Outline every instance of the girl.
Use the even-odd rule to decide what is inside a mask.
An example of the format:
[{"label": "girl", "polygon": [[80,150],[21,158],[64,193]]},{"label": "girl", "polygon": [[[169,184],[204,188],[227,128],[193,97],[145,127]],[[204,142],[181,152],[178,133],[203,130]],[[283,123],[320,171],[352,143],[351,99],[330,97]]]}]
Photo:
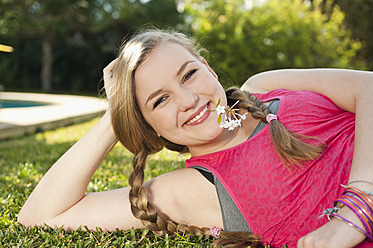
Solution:
[{"label": "girl", "polygon": [[[104,69],[104,80],[110,108],[94,127],[52,166],[29,197],[19,214],[19,222],[27,226],[46,224],[53,227],[63,226],[68,231],[83,225],[93,229],[97,227],[106,230],[137,228],[148,228],[159,235],[172,234],[177,231],[218,237],[216,245],[258,246],[263,242],[275,247],[286,244],[290,247],[338,247],[369,246],[364,240],[372,235],[373,211],[369,193],[373,191],[373,159],[370,155],[373,145],[373,117],[368,111],[373,102],[373,76],[371,72],[329,69],[299,70],[278,70],[259,74],[251,78],[239,89],[233,88],[225,92],[213,71],[187,38],[183,34],[152,30],[135,36],[122,47],[118,58]],[[96,169],[118,140],[133,154],[133,171],[129,177],[130,187],[104,192],[85,194],[87,186]],[[187,162],[187,168],[175,170],[143,183],[146,156],[160,151],[164,147],[181,152],[189,152],[192,156]],[[328,208],[327,214],[331,219],[319,216]],[[339,207],[331,209],[336,199]]]}]

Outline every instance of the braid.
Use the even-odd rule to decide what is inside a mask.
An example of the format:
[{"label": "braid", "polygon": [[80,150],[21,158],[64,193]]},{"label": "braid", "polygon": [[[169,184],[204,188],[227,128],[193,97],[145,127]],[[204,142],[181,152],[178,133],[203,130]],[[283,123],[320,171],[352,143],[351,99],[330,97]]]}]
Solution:
[{"label": "braid", "polygon": [[180,224],[178,224],[173,221],[167,219],[163,214],[157,213],[156,209],[150,204],[146,190],[143,186],[144,178],[144,170],[146,162],[146,159],[149,153],[144,147],[133,157],[133,170],[130,174],[129,179],[129,184],[131,188],[129,195],[129,199],[131,204],[131,208],[132,214],[142,222],[149,230],[153,231],[156,235],[163,236],[167,234],[172,237],[177,233],[193,234],[196,236],[204,235],[205,237],[210,235],[210,228],[200,228],[196,226]]},{"label": "braid", "polygon": [[259,236],[252,233],[246,232],[228,232],[222,231],[219,238],[215,240],[212,246],[212,248],[222,248],[220,247],[229,248],[236,248],[245,247],[256,248],[263,247],[262,243]]},{"label": "braid", "polygon": [[[316,159],[320,154],[324,148],[324,144],[314,145],[305,143],[303,140],[319,140],[318,138],[297,134],[290,131],[277,120],[273,120],[270,125],[270,132],[273,143],[277,152],[284,163],[289,169],[292,168],[296,165],[300,166],[302,162]],[[266,122],[266,117],[270,112],[266,105],[263,103],[253,95],[248,92],[233,87],[227,90],[226,93],[228,100],[228,104],[231,104],[239,100],[239,107],[243,109],[247,109],[251,114],[253,118]]]},{"label": "braid", "polygon": [[[316,138],[293,133],[287,129],[278,120],[272,120],[270,127],[270,132],[272,140],[276,150],[283,162],[289,169],[294,168],[294,164],[300,166],[302,161],[311,160],[316,159],[323,150],[323,145],[313,145],[305,143],[301,139],[305,140],[310,139],[318,139]],[[234,87],[227,90],[226,93],[229,107],[239,100],[238,106],[242,109],[245,109],[250,112],[253,118],[261,120],[263,122],[267,123],[266,118],[270,111],[265,104],[250,93]],[[259,236],[248,232],[228,232],[222,231],[219,239],[215,240],[213,246],[214,248],[227,247],[253,247],[263,247]]]}]

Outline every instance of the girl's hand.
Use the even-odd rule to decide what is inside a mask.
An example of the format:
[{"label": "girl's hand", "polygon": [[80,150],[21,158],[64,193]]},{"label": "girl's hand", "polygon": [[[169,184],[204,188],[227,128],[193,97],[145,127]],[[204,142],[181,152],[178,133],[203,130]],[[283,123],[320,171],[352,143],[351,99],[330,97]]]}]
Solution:
[{"label": "girl's hand", "polygon": [[111,96],[112,92],[112,84],[113,76],[112,72],[115,66],[118,59],[116,59],[111,62],[103,69],[104,87],[106,92],[106,96],[108,97]]},{"label": "girl's hand", "polygon": [[[358,231],[353,227],[349,226],[347,223],[336,218],[333,219],[321,227],[299,239],[297,246],[299,248],[350,248],[355,246],[362,242],[366,237],[365,235]],[[342,216],[360,227],[364,228],[356,215],[350,210],[345,206],[338,211],[338,215]]]}]

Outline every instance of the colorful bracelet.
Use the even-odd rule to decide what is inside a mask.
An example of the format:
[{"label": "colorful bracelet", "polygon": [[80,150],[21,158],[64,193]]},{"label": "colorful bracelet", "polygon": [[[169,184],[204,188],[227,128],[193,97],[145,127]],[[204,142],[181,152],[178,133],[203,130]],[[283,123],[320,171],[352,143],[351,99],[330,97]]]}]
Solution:
[{"label": "colorful bracelet", "polygon": [[355,187],[350,187],[345,190],[346,193],[352,193],[356,195],[361,199],[367,202],[372,209],[373,209],[373,201],[369,196],[364,190],[361,190]]},{"label": "colorful bracelet", "polygon": [[371,234],[373,234],[372,226],[372,222],[370,220],[369,213],[363,210],[363,208],[353,201],[350,201],[348,198],[344,197],[345,198],[340,198],[336,201],[338,201],[342,203],[350,209],[360,220],[364,226],[365,230]]},{"label": "colorful bracelet", "polygon": [[373,240],[373,237],[361,228],[355,224],[343,217],[339,215],[335,214],[331,214],[331,216],[336,218],[342,221],[347,223],[349,226],[354,228],[358,231],[364,235],[366,235],[369,239]]},{"label": "colorful bracelet", "polygon": [[[347,185],[340,184],[342,187],[347,188],[350,184],[360,182],[367,183],[373,185],[373,182],[368,181],[364,180],[356,180],[352,181],[346,184]],[[365,190],[361,190],[361,191],[370,196],[373,196],[373,192],[370,192]]]},{"label": "colorful bracelet", "polygon": [[[373,241],[373,200],[363,191],[357,188],[353,187],[347,187],[341,196],[334,202],[335,208],[337,211],[333,211],[328,214],[328,218],[330,216],[335,217],[339,219],[348,223],[352,227],[360,231],[370,239]],[[365,230],[359,227],[355,224],[339,215],[336,214],[338,210],[337,205],[342,204],[346,206],[357,216],[364,226]]]}]

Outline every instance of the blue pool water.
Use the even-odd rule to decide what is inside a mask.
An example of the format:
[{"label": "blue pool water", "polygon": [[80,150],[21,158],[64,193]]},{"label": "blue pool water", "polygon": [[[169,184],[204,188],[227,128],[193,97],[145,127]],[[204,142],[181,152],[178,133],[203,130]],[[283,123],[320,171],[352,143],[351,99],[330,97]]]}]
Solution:
[{"label": "blue pool water", "polygon": [[0,108],[12,108],[29,107],[42,106],[49,105],[46,103],[30,101],[12,100],[0,100]]}]

